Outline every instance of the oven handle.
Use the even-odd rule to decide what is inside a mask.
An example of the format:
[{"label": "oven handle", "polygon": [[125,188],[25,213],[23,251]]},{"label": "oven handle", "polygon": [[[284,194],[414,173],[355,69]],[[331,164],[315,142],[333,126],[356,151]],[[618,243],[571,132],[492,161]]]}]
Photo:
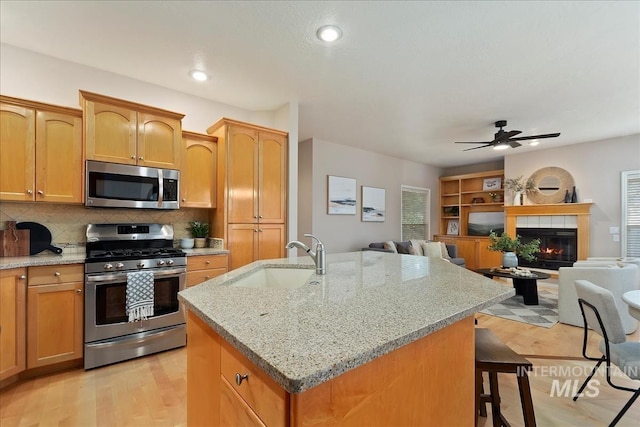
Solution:
[{"label": "oven handle", "polygon": [[[98,282],[102,283],[111,282],[122,281],[122,279],[126,279],[128,272],[122,272],[120,273],[114,273],[94,275],[86,275],[86,283],[94,283]],[[169,269],[158,271],[154,271],[154,279],[165,278],[171,276],[175,276],[186,273],[186,268],[176,268],[174,269]]]}]

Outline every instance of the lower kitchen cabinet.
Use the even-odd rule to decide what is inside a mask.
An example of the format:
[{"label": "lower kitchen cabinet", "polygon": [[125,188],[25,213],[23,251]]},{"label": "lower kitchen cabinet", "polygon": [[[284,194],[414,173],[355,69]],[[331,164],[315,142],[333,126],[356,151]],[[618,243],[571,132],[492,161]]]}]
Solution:
[{"label": "lower kitchen cabinet", "polygon": [[34,368],[71,360],[83,358],[83,339],[84,269],[82,265],[59,265],[56,266],[30,267],[27,296],[27,368]]},{"label": "lower kitchen cabinet", "polygon": [[259,260],[281,258],[285,256],[284,252],[286,243],[285,240],[285,224],[229,224],[228,229],[228,248],[230,252],[230,269],[232,270],[255,261]]},{"label": "lower kitchen cabinet", "polygon": [[26,268],[15,268],[17,269],[0,270],[0,381],[26,370],[25,345],[26,341],[25,332],[25,312],[26,302],[25,298],[26,280]]},{"label": "lower kitchen cabinet", "polygon": [[196,285],[225,273],[228,271],[228,255],[224,254],[217,255],[207,255],[187,256],[187,266],[186,287],[188,287]]}]

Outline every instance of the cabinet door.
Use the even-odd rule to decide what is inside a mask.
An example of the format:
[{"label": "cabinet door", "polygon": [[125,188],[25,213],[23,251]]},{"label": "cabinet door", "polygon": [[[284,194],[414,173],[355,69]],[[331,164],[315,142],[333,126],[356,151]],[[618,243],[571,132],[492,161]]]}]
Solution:
[{"label": "cabinet door", "polygon": [[27,367],[33,368],[83,357],[83,283],[75,282],[51,285],[29,286],[28,290],[27,325],[28,330]]},{"label": "cabinet door", "polygon": [[286,181],[287,175],[287,145],[285,136],[272,134],[260,131],[259,138],[259,197],[258,204],[259,210],[258,214],[260,223],[285,223],[287,185]]},{"label": "cabinet door", "polygon": [[284,224],[260,224],[258,235],[258,260],[280,258],[285,257],[285,237]]},{"label": "cabinet door", "polygon": [[230,125],[228,139],[227,175],[228,195],[228,223],[252,223],[257,222],[258,210],[257,198],[258,182],[258,131]]},{"label": "cabinet door", "polygon": [[182,144],[181,143],[182,133],[180,120],[172,119],[148,113],[139,113],[137,115],[138,128],[137,151],[137,165],[170,169],[180,169],[181,151]]},{"label": "cabinet door", "polygon": [[220,409],[220,426],[231,427],[238,426],[251,427],[249,426],[261,427],[266,426],[231,386],[226,379],[221,378]]},{"label": "cabinet door", "polygon": [[44,111],[38,111],[36,118],[36,201],[76,203],[82,203],[83,173],[82,142],[82,118]]},{"label": "cabinet door", "polygon": [[86,101],[84,110],[86,159],[125,164],[136,164],[136,112],[130,109],[91,101]]},{"label": "cabinet door", "polygon": [[207,140],[195,139],[183,134],[183,143],[184,149],[182,162],[180,187],[181,195],[181,207],[206,208],[216,208],[216,173],[217,167],[216,163],[217,149],[217,145],[214,141]]},{"label": "cabinet door", "polygon": [[458,252],[458,256],[465,259],[465,264],[467,269],[474,270],[478,268],[478,248],[479,244],[477,240],[473,239],[456,239],[455,243],[457,246]]},{"label": "cabinet door", "polygon": [[257,224],[229,224],[228,229],[228,247],[230,259],[229,258],[230,271],[252,262],[258,258],[257,247],[259,233]]},{"label": "cabinet door", "polygon": [[35,110],[8,104],[0,104],[0,200],[25,201],[34,201],[35,175]]},{"label": "cabinet door", "polygon": [[26,366],[25,345],[26,341],[25,332],[25,308],[26,268],[0,270],[0,380],[3,380],[24,370]]}]

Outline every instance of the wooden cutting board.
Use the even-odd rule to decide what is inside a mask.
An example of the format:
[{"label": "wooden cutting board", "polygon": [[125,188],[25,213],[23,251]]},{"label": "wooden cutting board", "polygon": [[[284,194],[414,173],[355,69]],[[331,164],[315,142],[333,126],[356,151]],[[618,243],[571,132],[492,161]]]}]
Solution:
[{"label": "wooden cutting board", "polygon": [[30,230],[20,230],[16,229],[16,221],[6,221],[6,229],[0,231],[0,256],[4,257],[23,256],[30,256]]}]

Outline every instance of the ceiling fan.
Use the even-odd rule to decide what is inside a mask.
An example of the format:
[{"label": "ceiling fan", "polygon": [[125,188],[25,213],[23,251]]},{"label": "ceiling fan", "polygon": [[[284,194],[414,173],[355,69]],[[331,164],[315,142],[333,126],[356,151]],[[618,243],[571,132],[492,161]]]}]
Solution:
[{"label": "ceiling fan", "polygon": [[523,132],[517,130],[505,131],[503,129],[507,124],[507,120],[500,120],[495,122],[495,127],[499,128],[498,132],[495,133],[493,141],[475,142],[456,142],[454,143],[475,144],[484,144],[484,145],[463,150],[466,151],[493,146],[495,150],[504,149],[511,147],[516,148],[522,145],[516,141],[539,139],[559,137],[560,133],[527,136],[514,138],[514,136],[518,135]]}]

